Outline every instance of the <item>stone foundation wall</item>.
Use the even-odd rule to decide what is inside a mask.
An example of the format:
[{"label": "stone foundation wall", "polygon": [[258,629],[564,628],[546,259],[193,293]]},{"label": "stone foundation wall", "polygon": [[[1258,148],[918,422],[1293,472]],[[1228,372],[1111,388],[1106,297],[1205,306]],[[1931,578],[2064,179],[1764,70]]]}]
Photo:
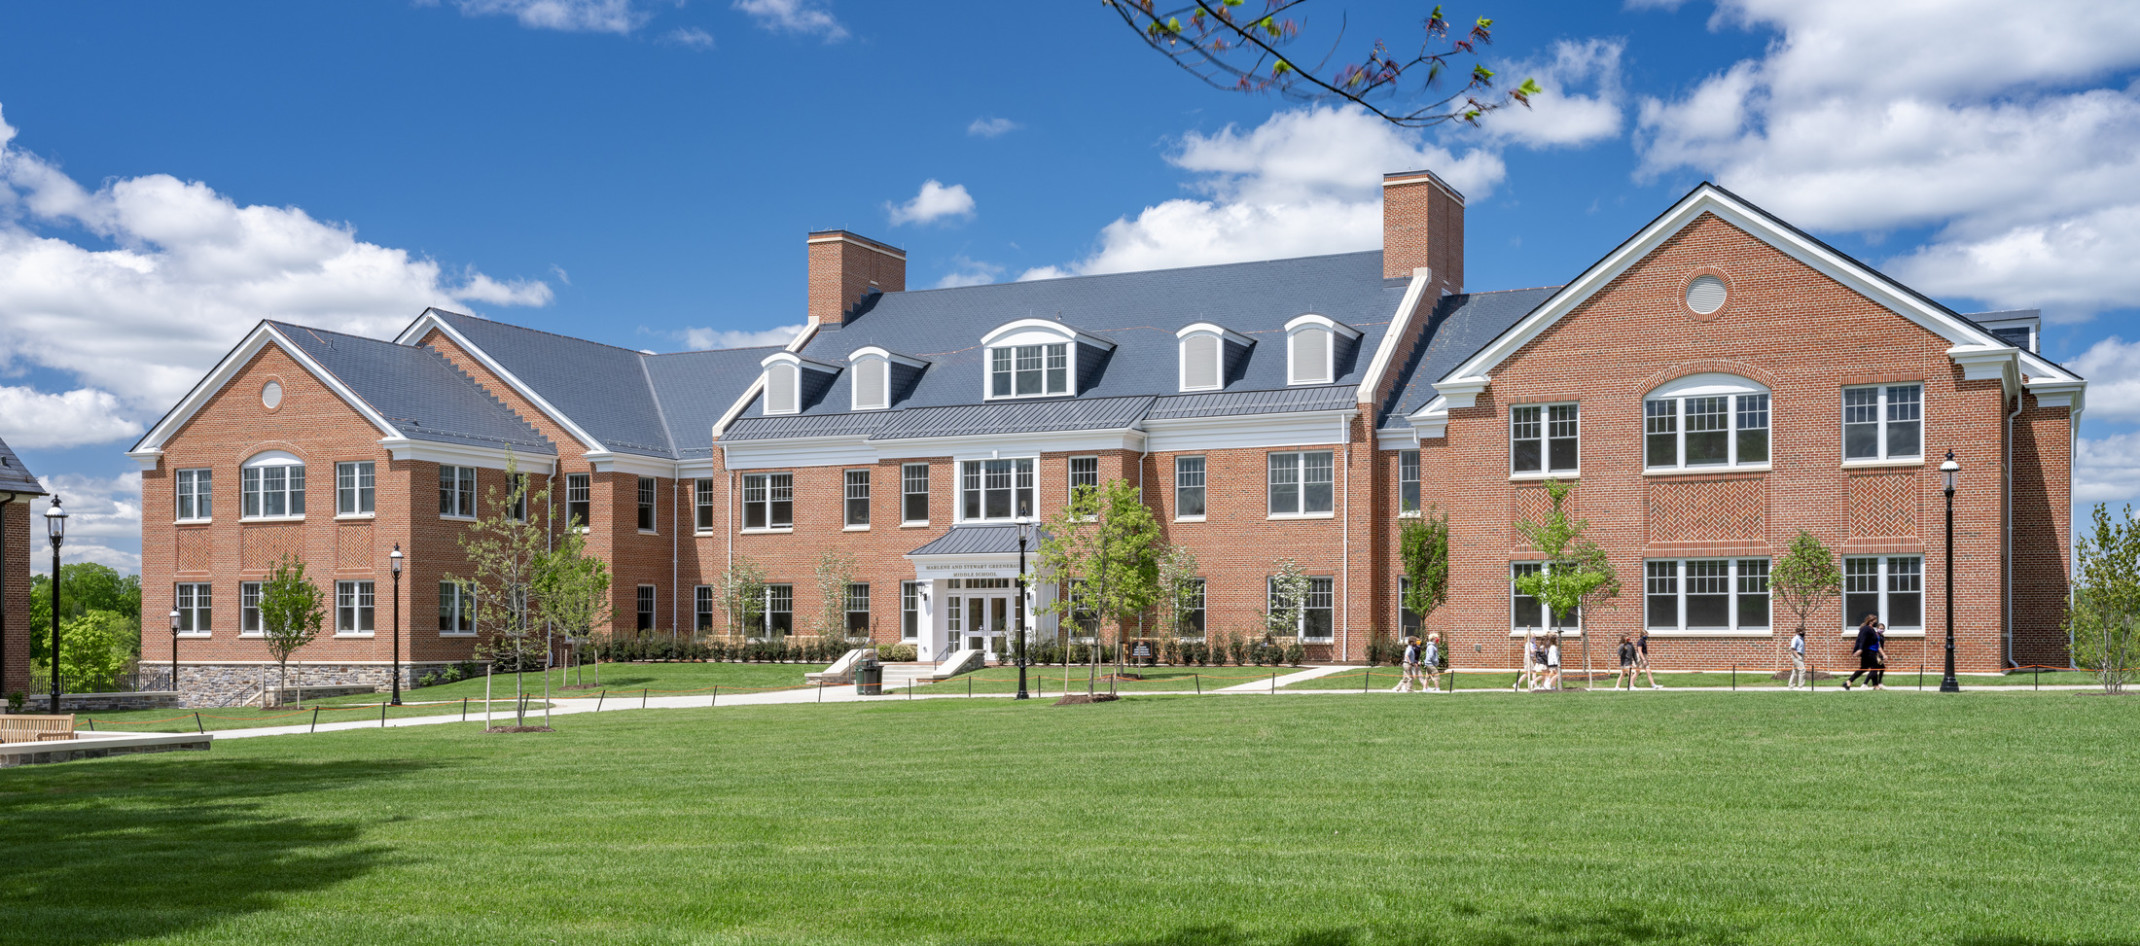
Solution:
[{"label": "stone foundation wall", "polygon": [[[276,666],[257,664],[180,664],[178,689],[182,695],[181,705],[192,707],[225,707],[260,704],[264,688],[272,694],[283,686],[283,676]],[[378,690],[388,689],[391,683],[391,667],[377,664],[292,663],[288,669],[288,684],[292,687],[343,687],[360,686]],[[443,663],[401,664],[403,690],[413,688],[417,678],[450,665]],[[144,686],[169,687],[169,667],[142,666],[141,679]]]},{"label": "stone foundation wall", "polygon": [[[182,695],[173,691],[151,691],[135,692],[91,693],[62,693],[60,713],[77,713],[85,711],[106,711],[178,707],[182,705]],[[22,712],[26,714],[44,714],[50,712],[49,694],[26,694]],[[4,706],[0,706],[0,712],[6,712]]]}]

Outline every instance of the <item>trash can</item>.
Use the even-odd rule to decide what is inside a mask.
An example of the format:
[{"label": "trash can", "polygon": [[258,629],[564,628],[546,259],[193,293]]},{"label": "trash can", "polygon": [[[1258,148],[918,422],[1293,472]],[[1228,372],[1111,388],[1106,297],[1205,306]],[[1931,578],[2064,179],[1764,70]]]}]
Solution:
[{"label": "trash can", "polygon": [[858,695],[883,695],[883,666],[874,659],[865,659],[857,663],[855,670],[856,691]]}]

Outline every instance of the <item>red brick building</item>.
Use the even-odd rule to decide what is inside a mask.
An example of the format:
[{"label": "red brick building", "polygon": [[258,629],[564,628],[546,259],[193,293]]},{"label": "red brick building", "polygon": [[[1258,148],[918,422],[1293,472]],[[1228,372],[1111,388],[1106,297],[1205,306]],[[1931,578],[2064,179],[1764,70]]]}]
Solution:
[{"label": "red brick building", "polygon": [[[440,576],[461,566],[456,538],[512,457],[554,501],[545,521],[579,518],[616,573],[614,632],[690,633],[727,624],[711,587],[739,556],[766,570],[765,630],[799,631],[820,608],[812,568],[824,550],[846,551],[859,567],[838,607],[879,641],[911,641],[926,658],[999,645],[1015,622],[1016,522],[1049,518],[1078,485],[1119,477],[1138,483],[1170,542],[1192,549],[1205,582],[1203,629],[1261,635],[1275,563],[1291,558],[1311,577],[1298,635],[1315,660],[1359,660],[1374,637],[1416,626],[1442,631],[1459,664],[1507,665],[1525,628],[1546,623],[1537,603],[1512,592],[1511,574],[1541,565],[1511,524],[1540,513],[1548,476],[1576,484],[1571,501],[1621,576],[1623,595],[1594,613],[1567,616],[1578,639],[1647,631],[1663,666],[1772,661],[1791,624],[1767,593],[1767,567],[1801,529],[1842,555],[1846,589],[1819,620],[1815,659],[1843,653],[1844,609],[1885,615],[1900,664],[1943,629],[1940,458],[1951,448],[1965,471],[1956,499],[1956,629],[1966,670],[2063,659],[2058,622],[2068,580],[2071,448],[2085,382],[2035,353],[2035,313],[1955,314],[1712,185],[1700,187],[1564,287],[1465,293],[1462,198],[1429,172],[1386,178],[1383,252],[907,292],[901,250],[841,230],[810,234],[807,327],[787,347],[652,355],[432,309],[389,344],[266,322],[144,439],[144,585],[201,615],[181,639],[180,664],[230,697],[265,656],[246,636],[245,589],[278,554],[300,554],[335,592],[337,633],[300,652],[315,679],[382,679],[389,646],[385,554],[397,542],[410,556],[400,599],[405,654],[420,666],[467,656],[474,642]],[[1453,557],[1450,602],[1420,622],[1399,609],[1397,531],[1423,508],[1450,514]],[[1035,613],[1032,632],[1054,636],[1054,619]]]},{"label": "red brick building", "polygon": [[32,497],[46,494],[44,489],[5,442],[0,442],[0,701],[11,693],[31,693],[30,639],[35,630],[30,624],[30,582],[33,545],[42,545],[45,528],[39,522],[34,532],[30,507]]}]

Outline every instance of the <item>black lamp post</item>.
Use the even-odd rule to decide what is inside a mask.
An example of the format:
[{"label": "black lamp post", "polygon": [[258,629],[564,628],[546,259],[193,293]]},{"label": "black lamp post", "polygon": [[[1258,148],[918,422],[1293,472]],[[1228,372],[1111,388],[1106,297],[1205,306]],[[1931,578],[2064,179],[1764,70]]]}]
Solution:
[{"label": "black lamp post", "polygon": [[1017,638],[1015,656],[1019,671],[1019,684],[1015,699],[1024,700],[1029,698],[1027,686],[1027,623],[1030,619],[1030,604],[1028,600],[1028,584],[1026,576],[1026,551],[1033,524],[1022,518],[1017,524],[1019,544],[1018,579],[1018,596]]},{"label": "black lamp post", "polygon": [[392,676],[390,705],[402,705],[400,686],[399,664],[400,636],[399,583],[404,557],[397,542],[393,547],[389,556],[393,598],[392,609]]},{"label": "black lamp post", "polygon": [[60,553],[64,535],[65,521],[68,515],[61,507],[61,499],[56,493],[45,513],[48,525],[48,535],[52,551],[51,633],[50,648],[51,674],[50,713],[59,715],[61,703],[60,651],[60,628],[62,617],[60,606],[61,582]]},{"label": "black lamp post", "polygon": [[1960,692],[1955,666],[1954,613],[1954,549],[1953,504],[1960,466],[1955,459],[1953,451],[1949,450],[1939,468],[1942,474],[1945,499],[1946,560],[1944,674],[1938,691],[1945,693]]},{"label": "black lamp post", "polygon": [[179,632],[181,613],[175,608],[168,613],[171,635],[171,646],[172,650],[170,678],[170,688],[175,693],[179,691],[178,668],[178,654]]}]

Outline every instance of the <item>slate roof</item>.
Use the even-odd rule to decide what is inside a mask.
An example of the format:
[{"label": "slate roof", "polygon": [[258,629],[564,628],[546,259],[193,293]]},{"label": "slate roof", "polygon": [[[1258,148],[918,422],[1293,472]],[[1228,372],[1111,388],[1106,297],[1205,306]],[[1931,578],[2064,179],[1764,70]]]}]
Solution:
[{"label": "slate roof", "polygon": [[732,349],[656,355],[438,309],[430,310],[606,448],[615,452],[672,459],[710,456],[712,426],[759,376],[759,361],[777,347]]},{"label": "slate roof", "polygon": [[[990,525],[986,526],[957,526],[950,529],[943,535],[913,550],[909,555],[962,555],[1016,553],[1018,549],[1017,527],[1013,525]],[[1030,554],[1046,540],[1047,533],[1036,526],[1028,540],[1027,550]]]},{"label": "slate roof", "polygon": [[46,492],[41,485],[13,451],[4,441],[0,441],[0,492],[42,495]]},{"label": "slate roof", "polygon": [[511,449],[542,455],[556,455],[555,446],[462,371],[433,350],[279,322],[268,324],[388,421],[401,435],[414,440]]},{"label": "slate roof", "polygon": [[1381,405],[1382,415],[1378,427],[1407,429],[1411,426],[1407,416],[1432,400],[1438,392],[1432,387],[1479,350],[1510,329],[1562,287],[1536,288],[1452,295],[1441,298],[1425,329],[1427,333],[1407,364],[1393,369],[1399,372],[1386,403]]}]

